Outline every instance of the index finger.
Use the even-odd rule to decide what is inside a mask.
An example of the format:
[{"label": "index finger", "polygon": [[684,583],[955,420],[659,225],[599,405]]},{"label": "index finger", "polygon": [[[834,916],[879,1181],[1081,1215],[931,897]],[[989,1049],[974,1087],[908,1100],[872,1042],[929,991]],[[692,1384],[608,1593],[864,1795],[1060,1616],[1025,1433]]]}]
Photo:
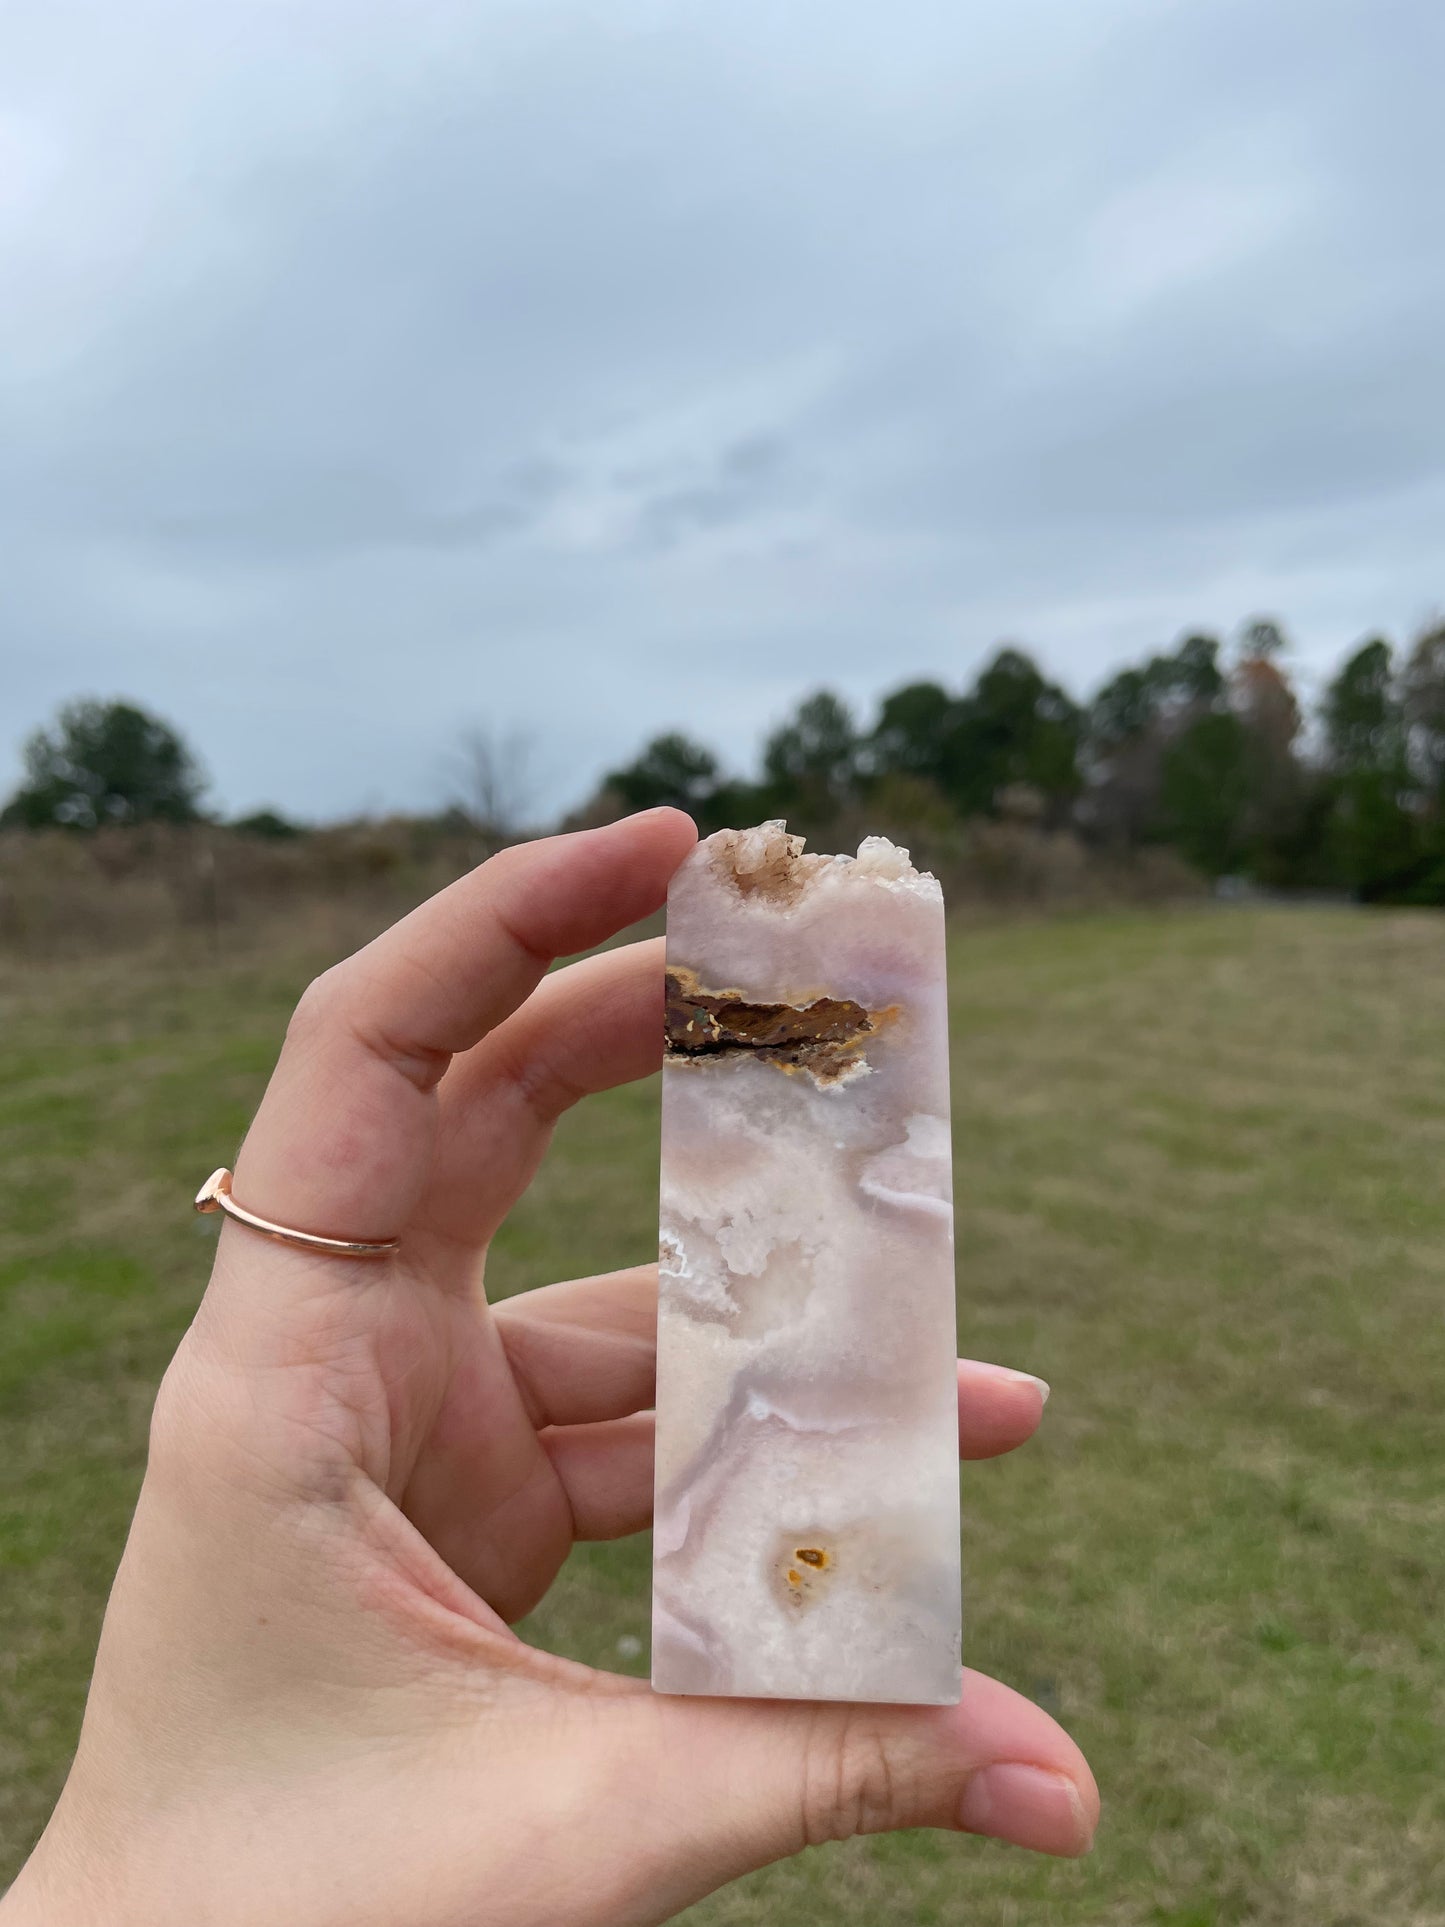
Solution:
[{"label": "index finger", "polygon": [[554,958],[594,946],[662,905],[671,875],[695,840],[696,830],[684,813],[664,807],[597,829],[513,846],[428,901],[355,955],[318,978],[298,1004],[278,1063],[235,1167],[234,1196],[251,1210],[296,1229],[361,1240],[394,1238],[404,1229],[425,1183],[436,1123],[435,1087],[453,1055],[468,1049],[526,999]]}]

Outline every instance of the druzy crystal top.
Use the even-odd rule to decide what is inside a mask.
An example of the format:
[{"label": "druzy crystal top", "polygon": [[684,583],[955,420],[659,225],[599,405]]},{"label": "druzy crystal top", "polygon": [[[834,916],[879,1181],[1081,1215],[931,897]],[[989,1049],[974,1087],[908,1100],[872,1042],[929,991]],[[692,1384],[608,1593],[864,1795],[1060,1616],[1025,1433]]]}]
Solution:
[{"label": "druzy crystal top", "polygon": [[660,1692],[926,1703],[956,1703],[961,1691],[956,1354],[943,902],[939,884],[882,837],[865,839],[856,858],[813,855],[779,821],[704,839],[674,877],[668,900],[657,1399],[653,1684]]}]

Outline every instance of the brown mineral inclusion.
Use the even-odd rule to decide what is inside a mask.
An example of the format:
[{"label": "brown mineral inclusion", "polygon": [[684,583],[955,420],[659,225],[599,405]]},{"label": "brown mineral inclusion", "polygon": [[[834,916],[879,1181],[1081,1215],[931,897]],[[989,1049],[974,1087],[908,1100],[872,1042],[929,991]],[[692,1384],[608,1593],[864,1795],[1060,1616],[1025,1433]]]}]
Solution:
[{"label": "brown mineral inclusion", "polygon": [[859,1062],[865,1042],[893,1012],[872,1013],[853,1000],[819,996],[805,1005],[751,1001],[735,990],[708,991],[690,968],[674,965],[666,972],[665,1051],[669,1060],[704,1060],[729,1055],[746,1055],[784,1068],[805,1069],[824,1082],[839,1077]]}]

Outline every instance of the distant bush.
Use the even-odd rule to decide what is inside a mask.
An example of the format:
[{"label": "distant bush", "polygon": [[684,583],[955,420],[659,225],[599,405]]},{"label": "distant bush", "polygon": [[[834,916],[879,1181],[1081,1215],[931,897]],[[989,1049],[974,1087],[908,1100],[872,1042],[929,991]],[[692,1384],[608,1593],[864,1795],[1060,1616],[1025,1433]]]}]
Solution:
[{"label": "distant bush", "polygon": [[940,877],[950,908],[1027,909],[1031,911],[1072,910],[1121,904],[1197,899],[1207,893],[1207,881],[1169,848],[1133,849],[1091,845],[1071,829],[1050,829],[1042,819],[1042,802],[1028,785],[1020,785],[1008,800],[1009,814],[960,822],[943,809],[933,791],[902,779],[838,821],[817,846],[850,850],[867,834],[883,834],[909,848],[915,863]]},{"label": "distant bush", "polygon": [[231,949],[272,941],[279,927],[336,930],[338,945],[358,942],[471,868],[487,854],[474,832],[431,819],[394,818],[279,836],[240,826],[151,824],[78,836],[59,830],[0,830],[0,950],[37,959],[183,943],[203,947],[223,942]]},{"label": "distant bush", "polygon": [[264,809],[233,821],[229,827],[238,834],[276,841],[292,839],[303,834],[301,827],[273,810]]}]

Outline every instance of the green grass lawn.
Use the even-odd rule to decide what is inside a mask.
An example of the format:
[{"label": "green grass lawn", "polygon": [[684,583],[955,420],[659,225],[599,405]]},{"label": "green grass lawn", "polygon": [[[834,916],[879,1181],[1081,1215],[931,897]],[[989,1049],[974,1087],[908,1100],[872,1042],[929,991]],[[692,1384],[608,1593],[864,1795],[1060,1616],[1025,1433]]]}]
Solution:
[{"label": "green grass lawn", "polygon": [[[700,1927],[813,1923],[1191,1927],[1422,1927],[1445,1922],[1445,1587],[1445,918],[1329,911],[1192,911],[957,930],[953,958],[961,1348],[1045,1375],[1055,1388],[1039,1439],[1011,1459],[965,1469],[966,1658],[1048,1704],[1090,1752],[1105,1796],[1105,1820],[1091,1861],[1060,1866],[972,1840],[919,1834],[822,1850],[753,1878],[688,1915]],[[98,1622],[139,1476],[152,1389],[205,1280],[212,1227],[189,1214],[189,1194],[235,1144],[260,1091],[290,1004],[317,958],[195,966],[134,961],[0,974],[0,1885],[42,1824],[73,1743]],[[648,1084],[591,1103],[565,1122],[535,1190],[503,1232],[490,1274],[498,1292],[643,1258],[654,1248],[656,1089]],[[539,1641],[621,1671],[646,1669],[648,1548],[640,1542],[580,1552],[527,1630]]]}]

